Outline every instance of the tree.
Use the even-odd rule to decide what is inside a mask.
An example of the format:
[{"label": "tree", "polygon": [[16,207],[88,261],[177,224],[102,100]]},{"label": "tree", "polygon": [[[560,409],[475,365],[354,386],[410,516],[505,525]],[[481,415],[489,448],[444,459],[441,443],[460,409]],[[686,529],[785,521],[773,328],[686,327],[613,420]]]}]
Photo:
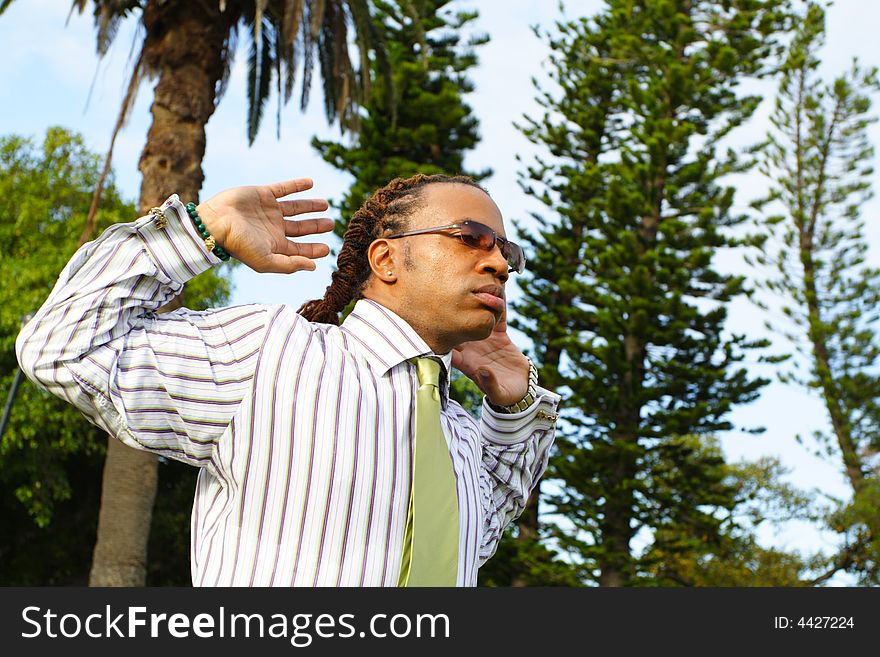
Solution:
[{"label": "tree", "polygon": [[[682,517],[683,522],[667,523],[654,531],[654,540],[639,560],[646,573],[644,584],[655,586],[806,586],[808,573],[814,562],[796,553],[760,546],[757,537],[758,528],[764,523],[775,524],[796,520],[815,522],[819,516],[813,496],[782,481],[787,472],[777,458],[765,457],[753,463],[745,462],[730,464],[725,462],[717,439],[713,437],[683,436],[669,441],[678,447],[682,457],[669,459],[658,468],[681,468],[685,476],[681,480],[692,483],[693,489],[666,491],[667,495],[686,495],[695,512]],[[688,472],[700,471],[700,478],[686,476]],[[665,482],[658,477],[661,488]]]},{"label": "tree", "polygon": [[336,204],[343,218],[335,227],[335,233],[341,237],[347,228],[347,219],[359,208],[370,193],[395,177],[408,177],[416,173],[457,175],[462,174],[481,180],[491,175],[491,170],[465,172],[464,155],[479,142],[478,120],[462,97],[474,90],[466,73],[478,63],[474,49],[488,41],[487,35],[474,36],[464,45],[460,35],[478,16],[477,11],[451,11],[448,0],[427,0],[421,4],[418,20],[405,11],[406,2],[376,2],[375,30],[383,34],[393,72],[390,80],[383,79],[379,70],[374,70],[375,88],[368,102],[363,105],[360,129],[349,144],[314,138],[312,144],[324,160],[355,178],[342,200]]},{"label": "tree", "polygon": [[817,584],[841,569],[856,574],[864,584],[880,583],[880,489],[877,454],[880,447],[880,334],[880,270],[866,264],[868,250],[860,208],[871,195],[873,149],[866,132],[872,122],[870,96],[880,89],[876,68],[863,69],[855,61],[849,71],[828,83],[817,74],[820,63],[817,53],[824,42],[824,9],[810,3],[791,42],[781,71],[771,133],[763,151],[762,171],[771,182],[769,195],[755,204],[767,210],[759,218],[759,229],[769,237],[757,262],[770,270],[763,287],[781,298],[785,326],[771,326],[795,344],[799,357],[781,376],[782,381],[800,383],[819,394],[828,413],[830,429],[815,431],[815,440],[830,455],[836,447],[854,497],[828,518],[830,527],[841,534],[841,549],[828,560]]},{"label": "tree", "polygon": [[[105,54],[122,20],[137,15],[144,30],[122,114],[132,105],[133,91],[147,75],[157,77],[151,108],[153,119],[139,165],[143,177],[138,207],[142,213],[161,203],[172,191],[195,203],[204,178],[201,166],[206,144],[205,127],[223,93],[235,50],[239,26],[246,26],[251,36],[248,81],[248,138],[252,143],[274,84],[280,102],[290,99],[300,58],[303,66],[302,105],[307,104],[314,63],[319,63],[328,117],[339,117],[343,127],[356,123],[356,107],[368,79],[356,75],[348,55],[348,25],[353,23],[364,76],[370,68],[366,64],[373,42],[369,0],[315,0],[310,2],[274,0],[223,0],[195,3],[182,0],[93,0],[99,54]],[[99,527],[91,583],[97,585],[143,585],[148,534],[156,487],[156,458],[149,453],[132,450],[111,438],[107,446]],[[73,0],[73,8],[82,13],[90,3],[86,0]],[[385,60],[382,47],[372,49],[377,62]],[[10,5],[12,0],[0,0],[0,14]]]},{"label": "tree", "polygon": [[[105,449],[101,432],[71,407],[26,381],[21,387],[11,409],[9,424],[0,444],[0,486],[5,530],[0,545],[0,581],[18,585],[85,584],[97,520],[97,505],[100,494],[99,478]],[[39,307],[48,295],[60,271],[78,246],[98,173],[99,157],[88,150],[80,136],[60,128],[50,128],[41,145],[19,135],[0,138],[0,335],[0,389],[8,391],[17,370],[14,346],[22,318]],[[96,215],[99,231],[118,221],[129,221],[135,214],[134,205],[123,200],[111,180]],[[228,280],[216,277],[190,287],[188,300],[196,309],[227,301],[229,292]]]},{"label": "tree", "polygon": [[[718,250],[745,244],[732,230],[746,219],[733,211],[734,189],[722,185],[723,176],[749,168],[732,153],[720,153],[719,142],[752,114],[760,98],[736,93],[741,80],[761,73],[786,17],[781,1],[608,0],[598,16],[557,23],[558,35],[548,37],[552,51],[549,68],[558,93],[539,90],[544,116],[524,120],[523,133],[551,154],[528,167],[521,186],[545,206],[553,219],[534,214],[537,229],[524,232],[529,246],[529,274],[521,282],[523,298],[515,307],[520,320],[514,324],[531,338],[542,379],[563,393],[562,419],[548,476],[557,490],[545,495],[550,521],[536,530],[562,548],[586,575],[584,582],[612,586],[650,583],[653,551],[666,536],[706,535],[703,544],[721,541],[723,528],[704,506],[733,504],[733,492],[723,487],[718,456],[690,444],[685,436],[702,438],[733,428],[726,416],[735,405],[753,401],[766,381],[748,376],[742,360],[767,343],[725,333],[726,303],[746,291],[743,278],[716,272],[711,259]],[[636,537],[648,545],[640,554],[634,545]]]}]

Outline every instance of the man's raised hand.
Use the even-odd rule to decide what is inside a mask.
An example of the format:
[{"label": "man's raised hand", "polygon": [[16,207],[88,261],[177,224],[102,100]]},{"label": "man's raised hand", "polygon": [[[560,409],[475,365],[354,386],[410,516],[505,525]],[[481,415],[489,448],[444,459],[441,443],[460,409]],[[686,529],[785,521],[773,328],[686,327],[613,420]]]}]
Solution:
[{"label": "man's raised hand", "polygon": [[288,239],[329,232],[333,230],[333,221],[329,218],[294,220],[287,218],[306,213],[328,210],[327,200],[321,198],[282,200],[286,196],[308,190],[314,185],[312,179],[302,178],[267,185],[238,187],[225,190],[197,206],[197,211],[208,231],[221,246],[234,257],[259,273],[291,273],[302,270],[316,270],[313,260],[329,254],[329,245],[322,243],[300,243]]},{"label": "man's raised hand", "polygon": [[528,360],[510,339],[506,330],[506,308],[490,335],[486,339],[463,343],[452,350],[452,365],[473,381],[494,405],[504,406],[515,404],[525,397],[528,391],[528,381],[529,367]]}]

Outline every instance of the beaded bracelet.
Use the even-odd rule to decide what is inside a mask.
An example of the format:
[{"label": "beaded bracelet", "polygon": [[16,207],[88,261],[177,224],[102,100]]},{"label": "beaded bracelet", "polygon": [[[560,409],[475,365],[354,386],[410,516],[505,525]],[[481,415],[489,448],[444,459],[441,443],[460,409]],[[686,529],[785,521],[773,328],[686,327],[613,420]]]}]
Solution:
[{"label": "beaded bracelet", "polygon": [[230,254],[223,249],[210,234],[198,214],[194,203],[191,202],[186,204],[186,209],[196,228],[204,240],[205,247],[221,260],[226,261],[230,259]]}]

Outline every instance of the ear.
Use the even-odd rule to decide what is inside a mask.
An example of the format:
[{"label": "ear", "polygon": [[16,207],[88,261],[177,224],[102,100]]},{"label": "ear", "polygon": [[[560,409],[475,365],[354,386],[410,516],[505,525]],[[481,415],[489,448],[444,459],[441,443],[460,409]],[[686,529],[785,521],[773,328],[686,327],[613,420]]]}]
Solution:
[{"label": "ear", "polygon": [[397,272],[395,269],[395,253],[397,245],[393,244],[390,240],[380,238],[373,241],[368,248],[367,253],[367,257],[374,277],[386,283],[394,283],[397,279]]}]

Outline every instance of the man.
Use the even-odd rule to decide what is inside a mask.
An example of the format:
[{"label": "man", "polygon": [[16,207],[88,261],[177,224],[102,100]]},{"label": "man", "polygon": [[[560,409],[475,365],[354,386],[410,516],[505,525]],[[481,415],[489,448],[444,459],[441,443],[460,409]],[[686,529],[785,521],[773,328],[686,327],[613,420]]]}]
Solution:
[{"label": "man", "polygon": [[[378,189],[351,220],[326,297],[306,304],[297,315],[289,307],[252,305],[198,312],[182,309],[161,316],[155,311],[181,290],[186,281],[231,255],[260,273],[315,270],[314,260],[330,253],[327,245],[288,240],[331,231],[331,219],[284,219],[329,208],[324,199],[283,199],[312,187],[310,179],[226,190],[198,206],[183,206],[175,195],[135,223],[115,225],[72,257],[47,301],[16,341],[20,365],[31,379],[75,405],[93,422],[129,445],[201,467],[192,515],[191,567],[194,585],[243,586],[475,586],[478,567],[493,554],[504,527],[520,513],[547,463],[559,397],[537,386],[535,368],[506,335],[504,286],[511,270],[523,271],[522,250],[505,239],[501,213],[487,194],[467,177],[417,176]],[[479,425],[447,393],[452,365],[472,379],[486,395]],[[338,313],[355,299],[356,306],[340,327]]]}]

